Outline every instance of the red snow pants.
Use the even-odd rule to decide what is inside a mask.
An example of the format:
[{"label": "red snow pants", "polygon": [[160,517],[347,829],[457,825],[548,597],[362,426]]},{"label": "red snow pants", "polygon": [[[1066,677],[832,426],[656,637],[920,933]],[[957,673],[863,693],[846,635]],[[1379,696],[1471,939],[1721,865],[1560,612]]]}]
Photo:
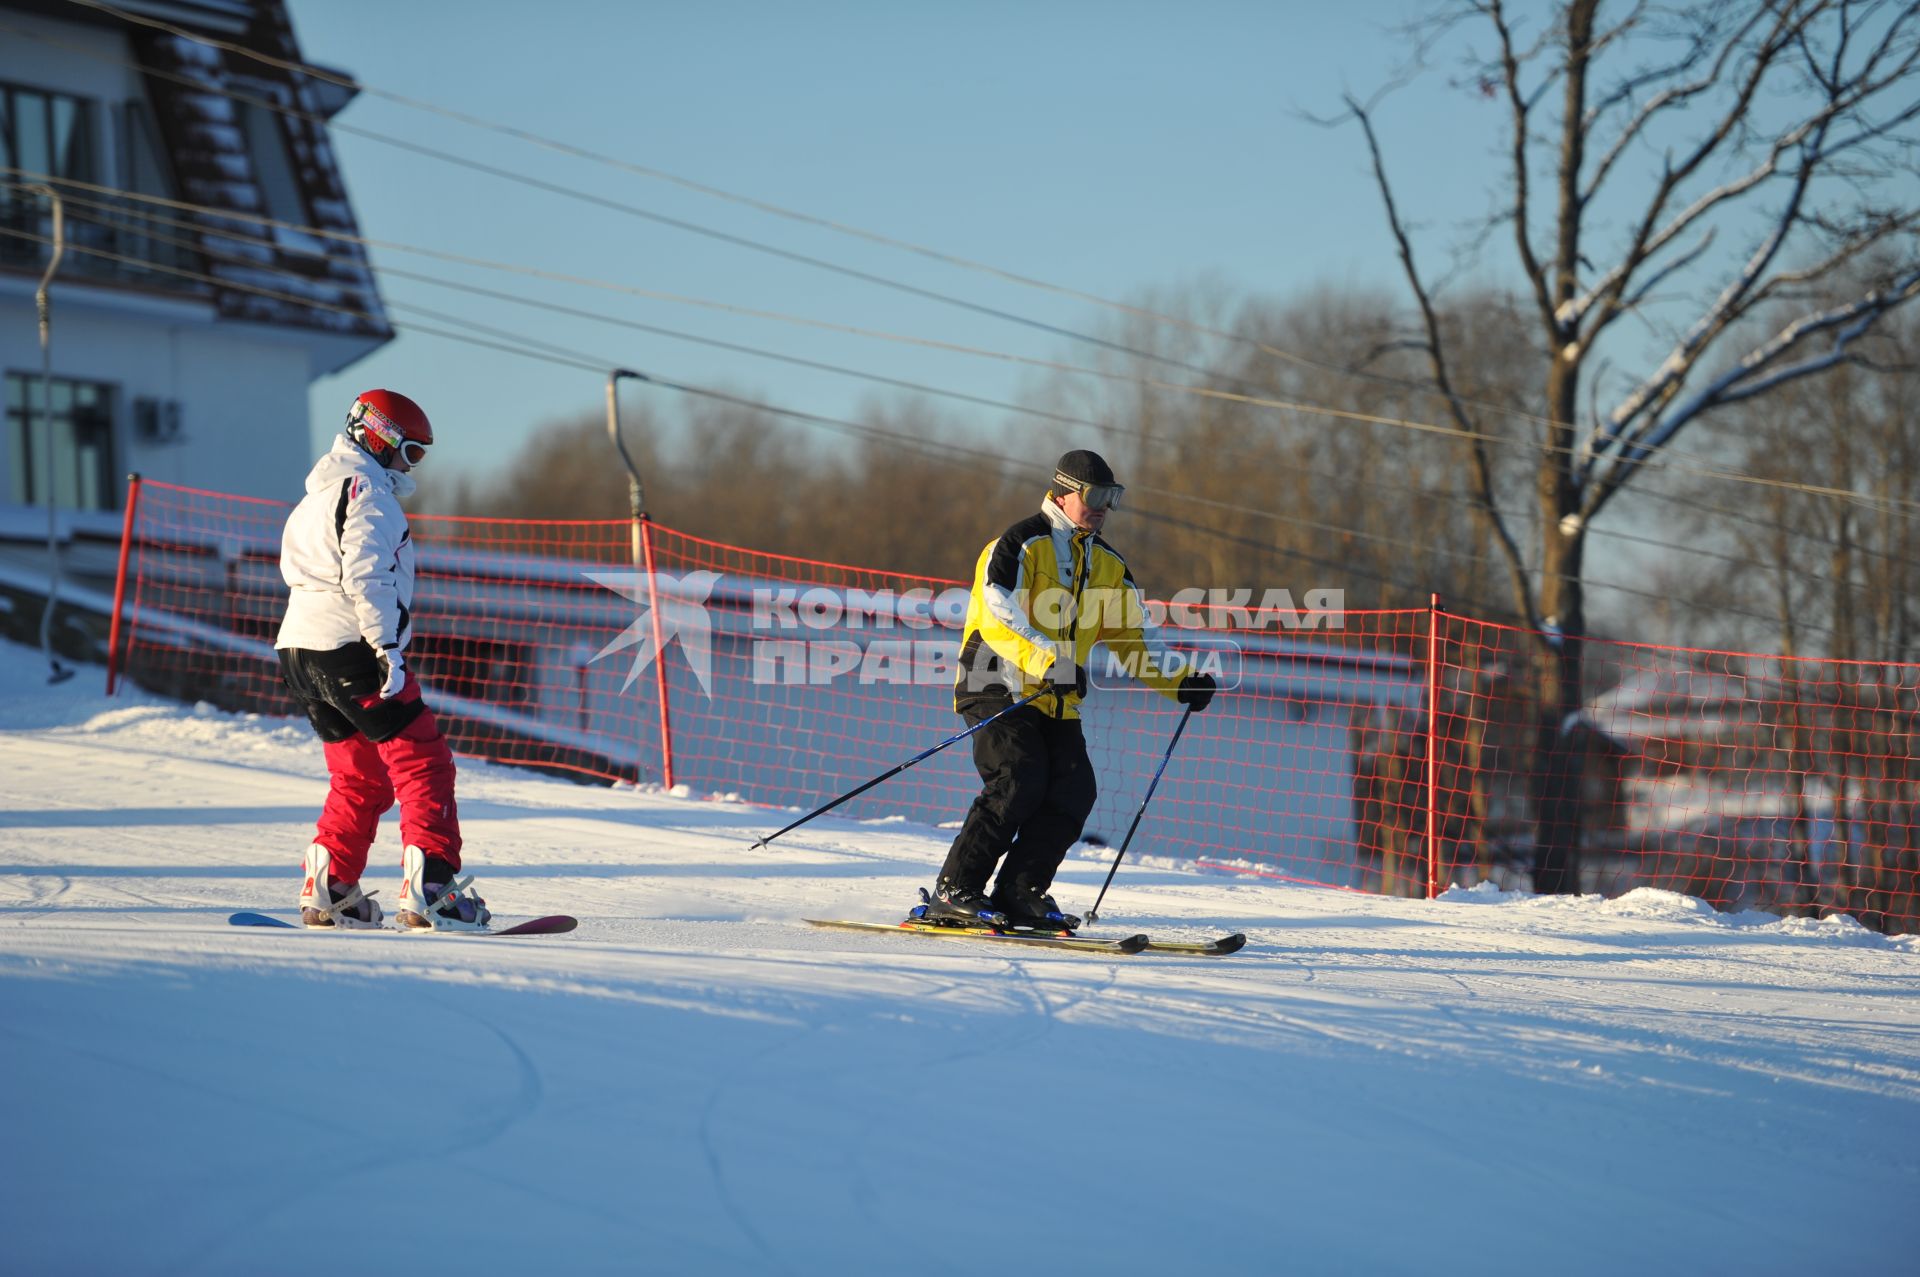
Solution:
[{"label": "red snow pants", "polygon": [[[432,714],[422,702],[417,680],[410,671],[400,694],[388,702],[363,689],[368,672],[358,660],[340,661],[355,649],[320,654],[290,648],[281,653],[287,683],[301,697],[311,722],[323,741],[331,785],[316,828],[315,841],[329,849],[331,878],[342,885],[356,883],[364,872],[381,816],[399,800],[402,846],[411,845],[459,870],[462,843],[455,794],[456,771],[452,753]],[[367,652],[376,689],[379,668]]]}]

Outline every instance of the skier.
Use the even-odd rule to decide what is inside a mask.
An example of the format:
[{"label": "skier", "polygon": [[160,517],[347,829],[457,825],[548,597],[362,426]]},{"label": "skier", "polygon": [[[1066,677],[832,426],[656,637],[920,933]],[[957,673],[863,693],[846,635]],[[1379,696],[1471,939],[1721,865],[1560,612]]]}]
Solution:
[{"label": "skier", "polygon": [[315,465],[284,530],[280,566],[291,595],[276,641],[285,681],[299,698],[324,747],[331,785],[311,846],[305,852],[301,918],[308,927],[377,927],[383,911],[360,883],[381,815],[400,800],[403,883],[395,922],[407,929],[485,930],[491,914],[459,876],[462,840],[456,811],[454,758],[403,659],[410,640],[415,567],[408,522],[399,502],[416,489],[411,474],[434,440],[428,417],[414,401],[393,391],[373,389],[356,397],[341,435]]},{"label": "skier", "polygon": [[[928,898],[927,917],[969,924],[1073,929],[1080,920],[1061,912],[1048,891],[1055,874],[1093,807],[1097,788],[1076,707],[1089,691],[1087,664],[1096,641],[1130,667],[1136,679],[1201,712],[1214,697],[1214,679],[1197,670],[1180,677],[1144,639],[1145,607],[1124,560],[1099,534],[1124,491],[1106,462],[1092,451],[1072,450],[1061,456],[1039,512],[1015,523],[982,550],[977,562],[959,662],[954,708],[972,726],[1043,688],[1040,697],[973,734],[974,762],[983,782]],[[984,894],[997,862],[1000,866],[991,897]]]}]

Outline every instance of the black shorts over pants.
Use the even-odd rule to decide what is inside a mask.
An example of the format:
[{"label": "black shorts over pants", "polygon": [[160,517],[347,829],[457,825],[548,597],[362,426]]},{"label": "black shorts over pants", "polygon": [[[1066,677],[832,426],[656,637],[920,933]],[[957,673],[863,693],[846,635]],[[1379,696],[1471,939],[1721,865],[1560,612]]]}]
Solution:
[{"label": "black shorts over pants", "polygon": [[378,745],[400,734],[426,707],[418,697],[405,701],[398,698],[380,701],[369,707],[361,702],[378,694],[384,677],[380,662],[371,646],[362,640],[330,651],[278,649],[284,681],[299,699],[317,735],[326,743],[343,741],[358,733]]}]

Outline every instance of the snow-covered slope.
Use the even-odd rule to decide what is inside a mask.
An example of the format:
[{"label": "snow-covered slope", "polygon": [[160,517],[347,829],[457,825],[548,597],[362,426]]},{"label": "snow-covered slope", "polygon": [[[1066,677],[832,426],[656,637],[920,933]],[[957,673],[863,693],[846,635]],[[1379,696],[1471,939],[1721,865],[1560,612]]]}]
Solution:
[{"label": "snow-covered slope", "polygon": [[[230,928],[233,909],[289,912],[325,770],[304,725],[97,696],[98,671],[49,690],[31,653],[0,651],[0,1269],[23,1273],[729,1273],[974,1272],[1036,1262],[1142,1273],[1230,1261],[1260,1273],[1908,1272],[1920,1251],[1920,949],[1851,924],[1718,915],[1688,898],[1642,891],[1612,903],[1461,892],[1427,904],[1202,876],[1147,855],[1123,868],[1106,905],[1116,928],[1194,937],[1244,929],[1253,940],[1234,958],[1103,958],[806,928],[803,917],[889,918],[930,878],[950,835],[918,826],[819,821],[756,853],[749,842],[785,818],[750,806],[587,787],[467,763],[460,792],[476,884],[502,916],[577,913],[573,936],[523,941]],[[1059,894],[1068,908],[1089,904],[1106,864],[1092,852],[1068,864]],[[388,831],[368,882],[394,895],[399,851]]]}]

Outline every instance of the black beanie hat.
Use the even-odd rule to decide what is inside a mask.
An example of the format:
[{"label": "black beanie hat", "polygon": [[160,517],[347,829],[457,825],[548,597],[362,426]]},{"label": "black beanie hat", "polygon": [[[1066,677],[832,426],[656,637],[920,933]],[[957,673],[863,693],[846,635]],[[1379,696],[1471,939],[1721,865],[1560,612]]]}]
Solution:
[{"label": "black beanie hat", "polygon": [[1103,458],[1090,450],[1076,449],[1065,453],[1057,460],[1052,488],[1059,493],[1084,490],[1088,485],[1113,485],[1118,483],[1111,468]]}]

